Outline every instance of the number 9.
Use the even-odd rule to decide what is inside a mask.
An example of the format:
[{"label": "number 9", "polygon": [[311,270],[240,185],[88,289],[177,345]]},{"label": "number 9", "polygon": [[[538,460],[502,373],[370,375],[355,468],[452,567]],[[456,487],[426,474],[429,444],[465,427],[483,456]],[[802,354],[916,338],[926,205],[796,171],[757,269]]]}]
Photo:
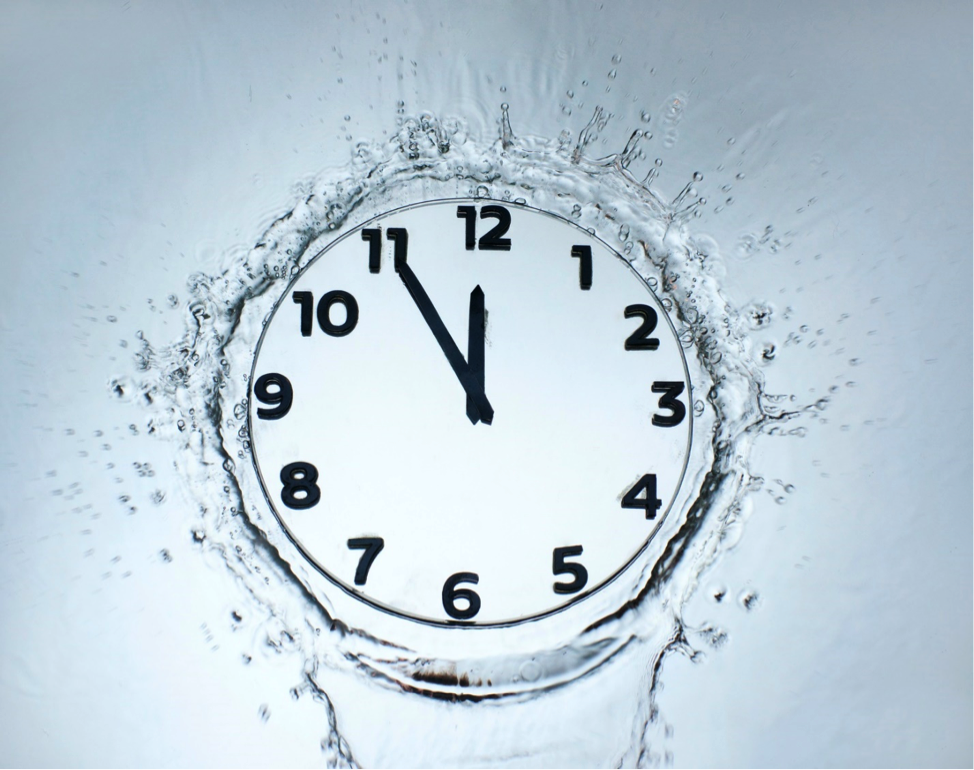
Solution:
[{"label": "number 9", "polygon": [[[277,405],[271,409],[257,408],[257,418],[274,420],[279,419],[287,414],[291,407],[293,399],[293,390],[290,381],[283,375],[276,373],[269,373],[258,378],[254,387],[254,395],[260,401],[266,404]],[[276,386],[277,390],[273,392],[268,390],[268,386]]]}]

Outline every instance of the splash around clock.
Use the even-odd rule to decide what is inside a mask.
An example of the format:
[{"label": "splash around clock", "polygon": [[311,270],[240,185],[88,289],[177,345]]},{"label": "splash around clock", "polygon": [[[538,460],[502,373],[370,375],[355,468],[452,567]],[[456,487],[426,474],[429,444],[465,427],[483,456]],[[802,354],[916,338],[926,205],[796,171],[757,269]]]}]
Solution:
[{"label": "splash around clock", "polygon": [[594,161],[584,153],[605,123],[599,112],[574,142],[566,131],[558,140],[515,136],[504,110],[498,138],[484,142],[469,135],[462,121],[426,115],[403,119],[389,140],[357,144],[348,167],[326,172],[299,191],[300,202],[220,274],[191,276],[186,331],[174,344],[156,348],[143,339],[141,375],[110,383],[116,396],[135,395],[151,412],[154,434],[170,441],[199,510],[191,535],[204,551],[218,556],[265,617],[269,636],[301,649],[312,684],[321,668],[359,670],[396,688],[453,698],[494,698],[543,689],[583,676],[638,640],[664,649],[679,638],[679,608],[744,512],[750,444],[760,423],[788,418],[761,410],[762,379],[743,326],[720,290],[721,261],[713,242],[695,239],[688,225],[702,204],[695,177],[668,203],[657,193],[658,165],[638,182],[641,132],[620,152]]}]

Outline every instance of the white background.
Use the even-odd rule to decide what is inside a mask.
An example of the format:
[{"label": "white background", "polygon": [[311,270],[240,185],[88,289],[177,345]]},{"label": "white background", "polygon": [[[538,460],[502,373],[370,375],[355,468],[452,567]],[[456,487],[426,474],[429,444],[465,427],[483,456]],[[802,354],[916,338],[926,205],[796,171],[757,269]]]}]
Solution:
[{"label": "white background", "polygon": [[[286,690],[301,679],[301,660],[267,652],[246,623],[246,603],[221,564],[208,561],[190,543],[196,504],[181,493],[165,444],[146,439],[143,411],[109,396],[111,376],[129,369],[137,331],[161,345],[182,333],[183,315],[165,304],[194,271],[217,272],[291,206],[317,171],[346,162],[355,140],[394,132],[398,106],[462,117],[475,135],[492,135],[501,102],[509,102],[515,133],[548,136],[582,128],[598,103],[615,115],[592,154],[619,151],[644,110],[652,114],[650,154],[665,159],[658,187],[671,196],[699,169],[709,206],[691,227],[714,240],[726,264],[725,293],[737,306],[770,301],[776,317],[754,340],[777,342],[778,356],[766,370],[768,389],[810,404],[840,386],[823,413],[806,417],[807,436],[759,439],[751,467],[766,479],[738,545],[716,565],[684,612],[691,625],[719,624],[729,640],[698,663],[668,658],[658,705],[674,732],[666,745],[676,765],[968,765],[972,764],[971,7],[964,3],[667,4],[519,3],[20,3],[5,4],[0,25],[0,213],[4,235],[0,305],[3,436],[0,447],[0,764],[311,764],[321,761],[322,710],[306,698],[292,703]],[[718,588],[758,592],[755,609],[709,599]],[[678,124],[664,121],[675,94],[685,107]],[[743,246],[770,226],[773,235],[752,253]]]}]

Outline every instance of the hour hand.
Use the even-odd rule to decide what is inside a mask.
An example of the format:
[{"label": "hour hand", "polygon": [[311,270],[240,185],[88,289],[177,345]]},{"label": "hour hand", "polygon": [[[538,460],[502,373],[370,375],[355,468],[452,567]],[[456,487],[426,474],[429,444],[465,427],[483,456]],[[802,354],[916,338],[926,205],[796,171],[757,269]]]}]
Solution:
[{"label": "hour hand", "polygon": [[470,360],[469,364],[463,357],[417,277],[406,262],[406,231],[401,228],[389,228],[386,236],[396,241],[395,268],[421,313],[467,395],[467,414],[473,425],[479,421],[491,425],[493,418],[493,409],[485,395],[484,380],[484,294],[478,285],[471,294],[471,308],[468,339],[470,346],[469,352]]},{"label": "hour hand", "polygon": [[[483,291],[479,285],[471,292],[469,313],[468,332],[467,366],[479,386],[481,392],[485,392],[485,336],[486,322],[485,299]],[[481,411],[474,399],[468,393],[467,398],[466,413],[472,423],[476,424],[481,415]],[[490,419],[486,419],[486,423],[490,424]]]}]

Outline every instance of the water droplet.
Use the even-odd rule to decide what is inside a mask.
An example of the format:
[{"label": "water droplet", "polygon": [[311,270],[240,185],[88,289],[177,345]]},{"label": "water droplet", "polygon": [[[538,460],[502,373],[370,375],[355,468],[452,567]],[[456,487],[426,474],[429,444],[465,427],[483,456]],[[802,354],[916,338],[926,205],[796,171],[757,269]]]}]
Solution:
[{"label": "water droplet", "polygon": [[641,122],[645,123],[649,123],[651,120],[651,116],[649,112],[644,110],[640,114],[640,118]]},{"label": "water droplet", "polygon": [[535,659],[530,659],[521,664],[519,671],[520,677],[523,681],[530,682],[538,681],[543,673],[542,667]]},{"label": "water droplet", "polygon": [[754,610],[759,606],[760,598],[758,592],[752,589],[746,589],[741,592],[738,598],[738,601],[742,608],[749,612]]}]

